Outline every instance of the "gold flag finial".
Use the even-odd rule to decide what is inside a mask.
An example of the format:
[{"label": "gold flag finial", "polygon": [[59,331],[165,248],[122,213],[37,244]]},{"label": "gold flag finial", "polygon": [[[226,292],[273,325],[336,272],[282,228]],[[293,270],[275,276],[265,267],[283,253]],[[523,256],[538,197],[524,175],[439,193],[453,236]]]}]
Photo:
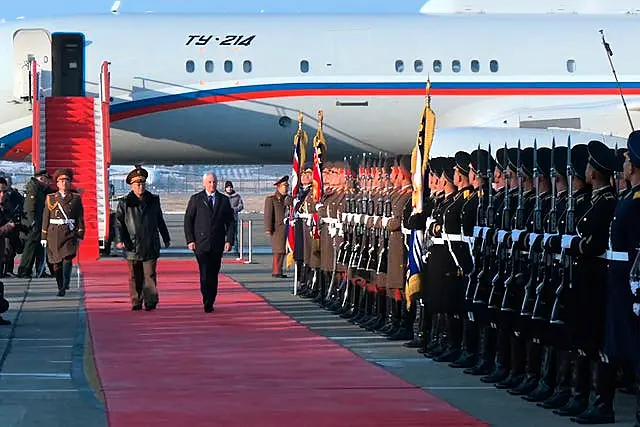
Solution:
[{"label": "gold flag finial", "polygon": [[430,105],[430,94],[431,86],[430,77],[429,75],[427,80],[426,87],[426,102],[429,107]]},{"label": "gold flag finial", "polygon": [[299,129],[302,129],[303,119],[303,113],[301,112],[299,112],[298,119],[299,125]]},{"label": "gold flag finial", "polygon": [[321,126],[322,128],[323,120],[323,112],[322,110],[318,110],[318,114],[317,115],[320,128]]}]

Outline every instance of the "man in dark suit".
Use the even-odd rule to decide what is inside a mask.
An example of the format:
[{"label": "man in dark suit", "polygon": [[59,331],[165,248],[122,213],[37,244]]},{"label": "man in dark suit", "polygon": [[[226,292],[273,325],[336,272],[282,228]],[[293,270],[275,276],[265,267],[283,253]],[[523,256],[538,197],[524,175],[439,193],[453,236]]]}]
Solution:
[{"label": "man in dark suit", "polygon": [[233,246],[234,236],[234,212],[230,205],[229,199],[217,190],[217,176],[209,171],[203,177],[203,191],[192,195],[188,203],[184,219],[184,230],[188,248],[195,252],[199,267],[201,291],[203,299],[204,311],[208,313],[212,312],[218,289],[218,277],[223,251],[229,252]]}]

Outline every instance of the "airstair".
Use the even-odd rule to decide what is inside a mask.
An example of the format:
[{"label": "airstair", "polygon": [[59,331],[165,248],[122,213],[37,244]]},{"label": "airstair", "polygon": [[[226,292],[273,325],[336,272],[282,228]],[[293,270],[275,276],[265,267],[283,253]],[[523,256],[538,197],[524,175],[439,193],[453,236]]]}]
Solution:
[{"label": "airstair", "polygon": [[109,62],[102,63],[100,79],[100,93],[98,97],[84,96],[44,96],[40,86],[40,76],[36,62],[32,61],[32,100],[33,110],[32,163],[36,170],[45,169],[52,175],[58,168],[69,168],[73,171],[74,177],[72,188],[81,194],[84,210],[85,236],[80,245],[79,255],[82,260],[94,260],[99,258],[101,249],[109,244],[109,193],[108,170],[111,161],[110,154],[110,118],[109,114],[110,96],[109,90],[110,86]]}]

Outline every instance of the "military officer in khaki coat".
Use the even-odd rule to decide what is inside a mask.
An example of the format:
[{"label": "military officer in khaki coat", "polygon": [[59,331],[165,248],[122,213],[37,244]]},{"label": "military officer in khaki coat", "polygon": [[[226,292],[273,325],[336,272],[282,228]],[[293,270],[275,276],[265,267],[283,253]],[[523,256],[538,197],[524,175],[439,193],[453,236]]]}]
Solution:
[{"label": "military officer in khaki coat", "polygon": [[54,177],[58,190],[57,192],[47,195],[43,214],[41,243],[47,250],[48,262],[52,264],[58,288],[57,296],[64,296],[69,286],[72,268],[72,261],[77,252],[79,240],[83,239],[85,230],[83,214],[83,207],[80,195],[71,190],[71,183],[73,179],[73,172],[69,169],[61,169],[55,172]]},{"label": "military officer in khaki coat", "polygon": [[287,194],[289,186],[289,177],[285,176],[274,183],[276,189],[275,193],[270,195],[265,198],[264,219],[265,234],[271,238],[273,258],[272,276],[278,278],[286,278],[287,276],[283,274],[283,263],[286,250],[286,239],[287,225],[285,221],[288,207],[290,207],[292,201],[290,196]]}]

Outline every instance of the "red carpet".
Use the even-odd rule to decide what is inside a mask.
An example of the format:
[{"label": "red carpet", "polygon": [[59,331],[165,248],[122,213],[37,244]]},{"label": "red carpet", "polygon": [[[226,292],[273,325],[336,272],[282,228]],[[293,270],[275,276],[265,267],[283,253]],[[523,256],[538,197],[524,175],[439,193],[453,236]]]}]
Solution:
[{"label": "red carpet", "polygon": [[340,346],[298,324],[237,283],[223,276],[215,313],[203,313],[195,262],[159,260],[159,306],[155,312],[131,312],[127,294],[127,272],[125,262],[100,262],[83,265],[89,326],[91,331],[97,368],[105,395],[110,427],[151,426],[285,427],[378,426],[477,426],[486,425],[428,393],[361,359]]}]

